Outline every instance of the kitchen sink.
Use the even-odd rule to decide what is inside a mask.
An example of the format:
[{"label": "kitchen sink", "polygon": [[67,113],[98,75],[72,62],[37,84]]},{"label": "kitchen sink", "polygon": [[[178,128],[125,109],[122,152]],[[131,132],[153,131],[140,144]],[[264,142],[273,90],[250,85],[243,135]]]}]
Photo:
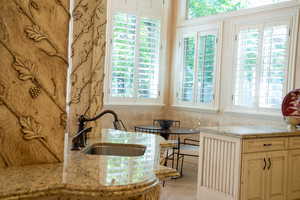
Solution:
[{"label": "kitchen sink", "polygon": [[99,155],[118,156],[130,157],[137,156],[143,156],[145,152],[146,148],[147,147],[143,145],[131,144],[126,144],[108,143],[96,143],[91,145],[82,151],[86,154],[93,155]]}]

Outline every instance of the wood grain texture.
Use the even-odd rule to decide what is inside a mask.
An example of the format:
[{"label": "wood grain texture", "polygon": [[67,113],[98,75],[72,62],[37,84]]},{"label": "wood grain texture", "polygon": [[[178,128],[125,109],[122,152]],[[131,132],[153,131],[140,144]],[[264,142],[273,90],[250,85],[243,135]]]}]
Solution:
[{"label": "wood grain texture", "polygon": [[68,63],[67,59],[68,31],[68,21],[70,17],[68,10],[69,4],[67,0],[11,0],[13,1],[0,0],[0,144],[0,167],[6,167],[22,165],[55,162],[59,162],[63,160],[64,130],[65,123],[62,123],[63,116],[65,116],[66,82]]},{"label": "wood grain texture", "polygon": [[[107,0],[75,0],[73,14],[72,12],[74,23],[73,31],[72,54],[72,60],[73,64],[71,78],[72,79],[71,99],[68,103],[70,107],[70,132],[74,134],[77,130],[77,120],[80,115],[85,115],[89,117],[92,117],[99,113],[103,105],[103,93],[104,67],[105,58],[106,38],[107,10]],[[99,122],[93,122],[94,131],[100,131],[100,126]]]}]

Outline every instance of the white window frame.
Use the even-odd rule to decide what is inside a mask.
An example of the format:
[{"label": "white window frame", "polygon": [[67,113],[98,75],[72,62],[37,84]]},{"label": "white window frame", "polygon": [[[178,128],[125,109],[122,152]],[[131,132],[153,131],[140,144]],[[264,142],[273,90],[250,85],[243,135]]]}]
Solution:
[{"label": "white window frame", "polygon": [[[286,70],[286,74],[283,95],[294,88],[294,78],[296,58],[296,51],[298,28],[298,23],[299,11],[295,8],[294,12],[284,13],[279,14],[275,13],[267,17],[262,19],[258,17],[254,17],[250,20],[248,19],[234,20],[232,24],[233,33],[232,42],[233,46],[232,61],[232,71],[230,91],[230,96],[228,100],[229,104],[225,107],[225,112],[238,113],[245,113],[252,114],[265,115],[280,116],[281,114],[280,109],[271,108],[251,107],[239,106],[233,104],[233,97],[235,90],[236,71],[235,73],[236,66],[236,62],[238,43],[237,37],[241,28],[250,26],[257,27],[267,25],[287,24],[289,26],[288,51],[287,49],[288,57],[288,65]],[[258,60],[261,56],[260,54]]]},{"label": "white window frame", "polygon": [[[107,40],[106,51],[105,66],[104,95],[104,105],[147,105],[151,106],[153,105],[162,106],[164,101],[163,93],[165,86],[163,78],[166,68],[166,60],[167,58],[163,55],[166,55],[166,39],[167,29],[166,29],[168,21],[167,18],[167,12],[169,5],[168,1],[160,0],[162,4],[162,9],[146,9],[141,6],[139,8],[139,0],[133,0],[129,1],[125,0],[115,0],[116,3],[112,3],[112,1],[108,1],[108,9],[107,16],[108,20],[107,27],[107,32],[106,36]],[[112,24],[113,16],[118,13],[125,13],[137,16],[137,25],[136,30],[139,35],[140,26],[139,22],[141,18],[147,18],[160,20],[160,55],[159,74],[158,93],[158,97],[154,99],[137,98],[137,94],[134,98],[124,97],[112,97],[110,92],[112,67],[111,66],[112,45],[113,23]],[[139,48],[138,42],[136,46],[136,52]],[[137,74],[134,75],[136,78]],[[133,83],[136,85],[136,82]],[[136,59],[138,58],[136,55]]]},{"label": "white window frame", "polygon": [[[172,103],[173,107],[202,110],[211,111],[217,111],[219,108],[220,81],[220,65],[221,61],[222,29],[222,23],[218,23],[216,24],[211,24],[185,28],[178,29],[176,39],[176,44],[175,48],[177,49],[175,57],[176,59],[176,66],[173,71],[173,75],[174,79],[173,83],[174,85],[172,93],[173,98]],[[181,88],[182,88],[181,84],[183,65],[183,41],[184,35],[193,34],[197,37],[202,34],[206,34],[211,33],[216,34],[217,37],[215,65],[214,72],[214,81],[213,85],[214,91],[213,90],[214,99],[211,104],[199,103],[196,102],[195,99],[197,95],[195,93],[195,89],[198,87],[194,87],[194,97],[193,102],[184,102],[179,100],[178,97],[181,93]],[[195,57],[195,64],[197,60],[197,57]],[[197,68],[197,65],[194,67]],[[197,45],[199,44],[194,44]]]}]

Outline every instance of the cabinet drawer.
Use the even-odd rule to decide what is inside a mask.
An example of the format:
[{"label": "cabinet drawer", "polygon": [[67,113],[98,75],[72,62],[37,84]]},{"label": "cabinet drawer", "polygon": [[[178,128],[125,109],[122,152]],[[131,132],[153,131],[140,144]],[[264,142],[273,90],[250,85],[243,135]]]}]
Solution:
[{"label": "cabinet drawer", "polygon": [[282,150],[286,149],[287,143],[287,138],[267,138],[265,139],[247,139],[243,141],[243,153],[256,152],[271,151],[278,150]]},{"label": "cabinet drawer", "polygon": [[290,149],[300,149],[300,137],[291,137],[289,138],[288,147]]}]

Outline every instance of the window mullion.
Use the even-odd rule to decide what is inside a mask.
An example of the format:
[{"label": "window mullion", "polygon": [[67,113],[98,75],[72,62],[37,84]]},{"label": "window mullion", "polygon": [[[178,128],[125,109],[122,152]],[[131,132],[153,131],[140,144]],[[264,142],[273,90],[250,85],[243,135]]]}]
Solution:
[{"label": "window mullion", "polygon": [[140,25],[141,19],[138,15],[137,17],[136,26],[136,39],[135,37],[136,42],[135,55],[134,74],[134,99],[137,100],[138,98],[138,91],[139,73],[138,74],[139,66],[139,62],[140,44]]},{"label": "window mullion", "polygon": [[264,25],[263,25],[259,27],[259,40],[258,53],[258,57],[256,70],[256,74],[255,95],[255,108],[258,112],[259,110],[259,105],[260,93],[261,87],[260,89],[261,78],[263,70],[263,60],[262,58],[263,50],[262,46],[263,48],[264,34],[263,36],[264,30]]},{"label": "window mullion", "polygon": [[197,104],[198,94],[198,57],[199,53],[198,55],[199,45],[199,39],[200,33],[196,33],[195,36],[196,36],[195,40],[195,44],[194,61],[194,82],[193,87],[194,85],[193,92],[193,103],[196,104]]}]

